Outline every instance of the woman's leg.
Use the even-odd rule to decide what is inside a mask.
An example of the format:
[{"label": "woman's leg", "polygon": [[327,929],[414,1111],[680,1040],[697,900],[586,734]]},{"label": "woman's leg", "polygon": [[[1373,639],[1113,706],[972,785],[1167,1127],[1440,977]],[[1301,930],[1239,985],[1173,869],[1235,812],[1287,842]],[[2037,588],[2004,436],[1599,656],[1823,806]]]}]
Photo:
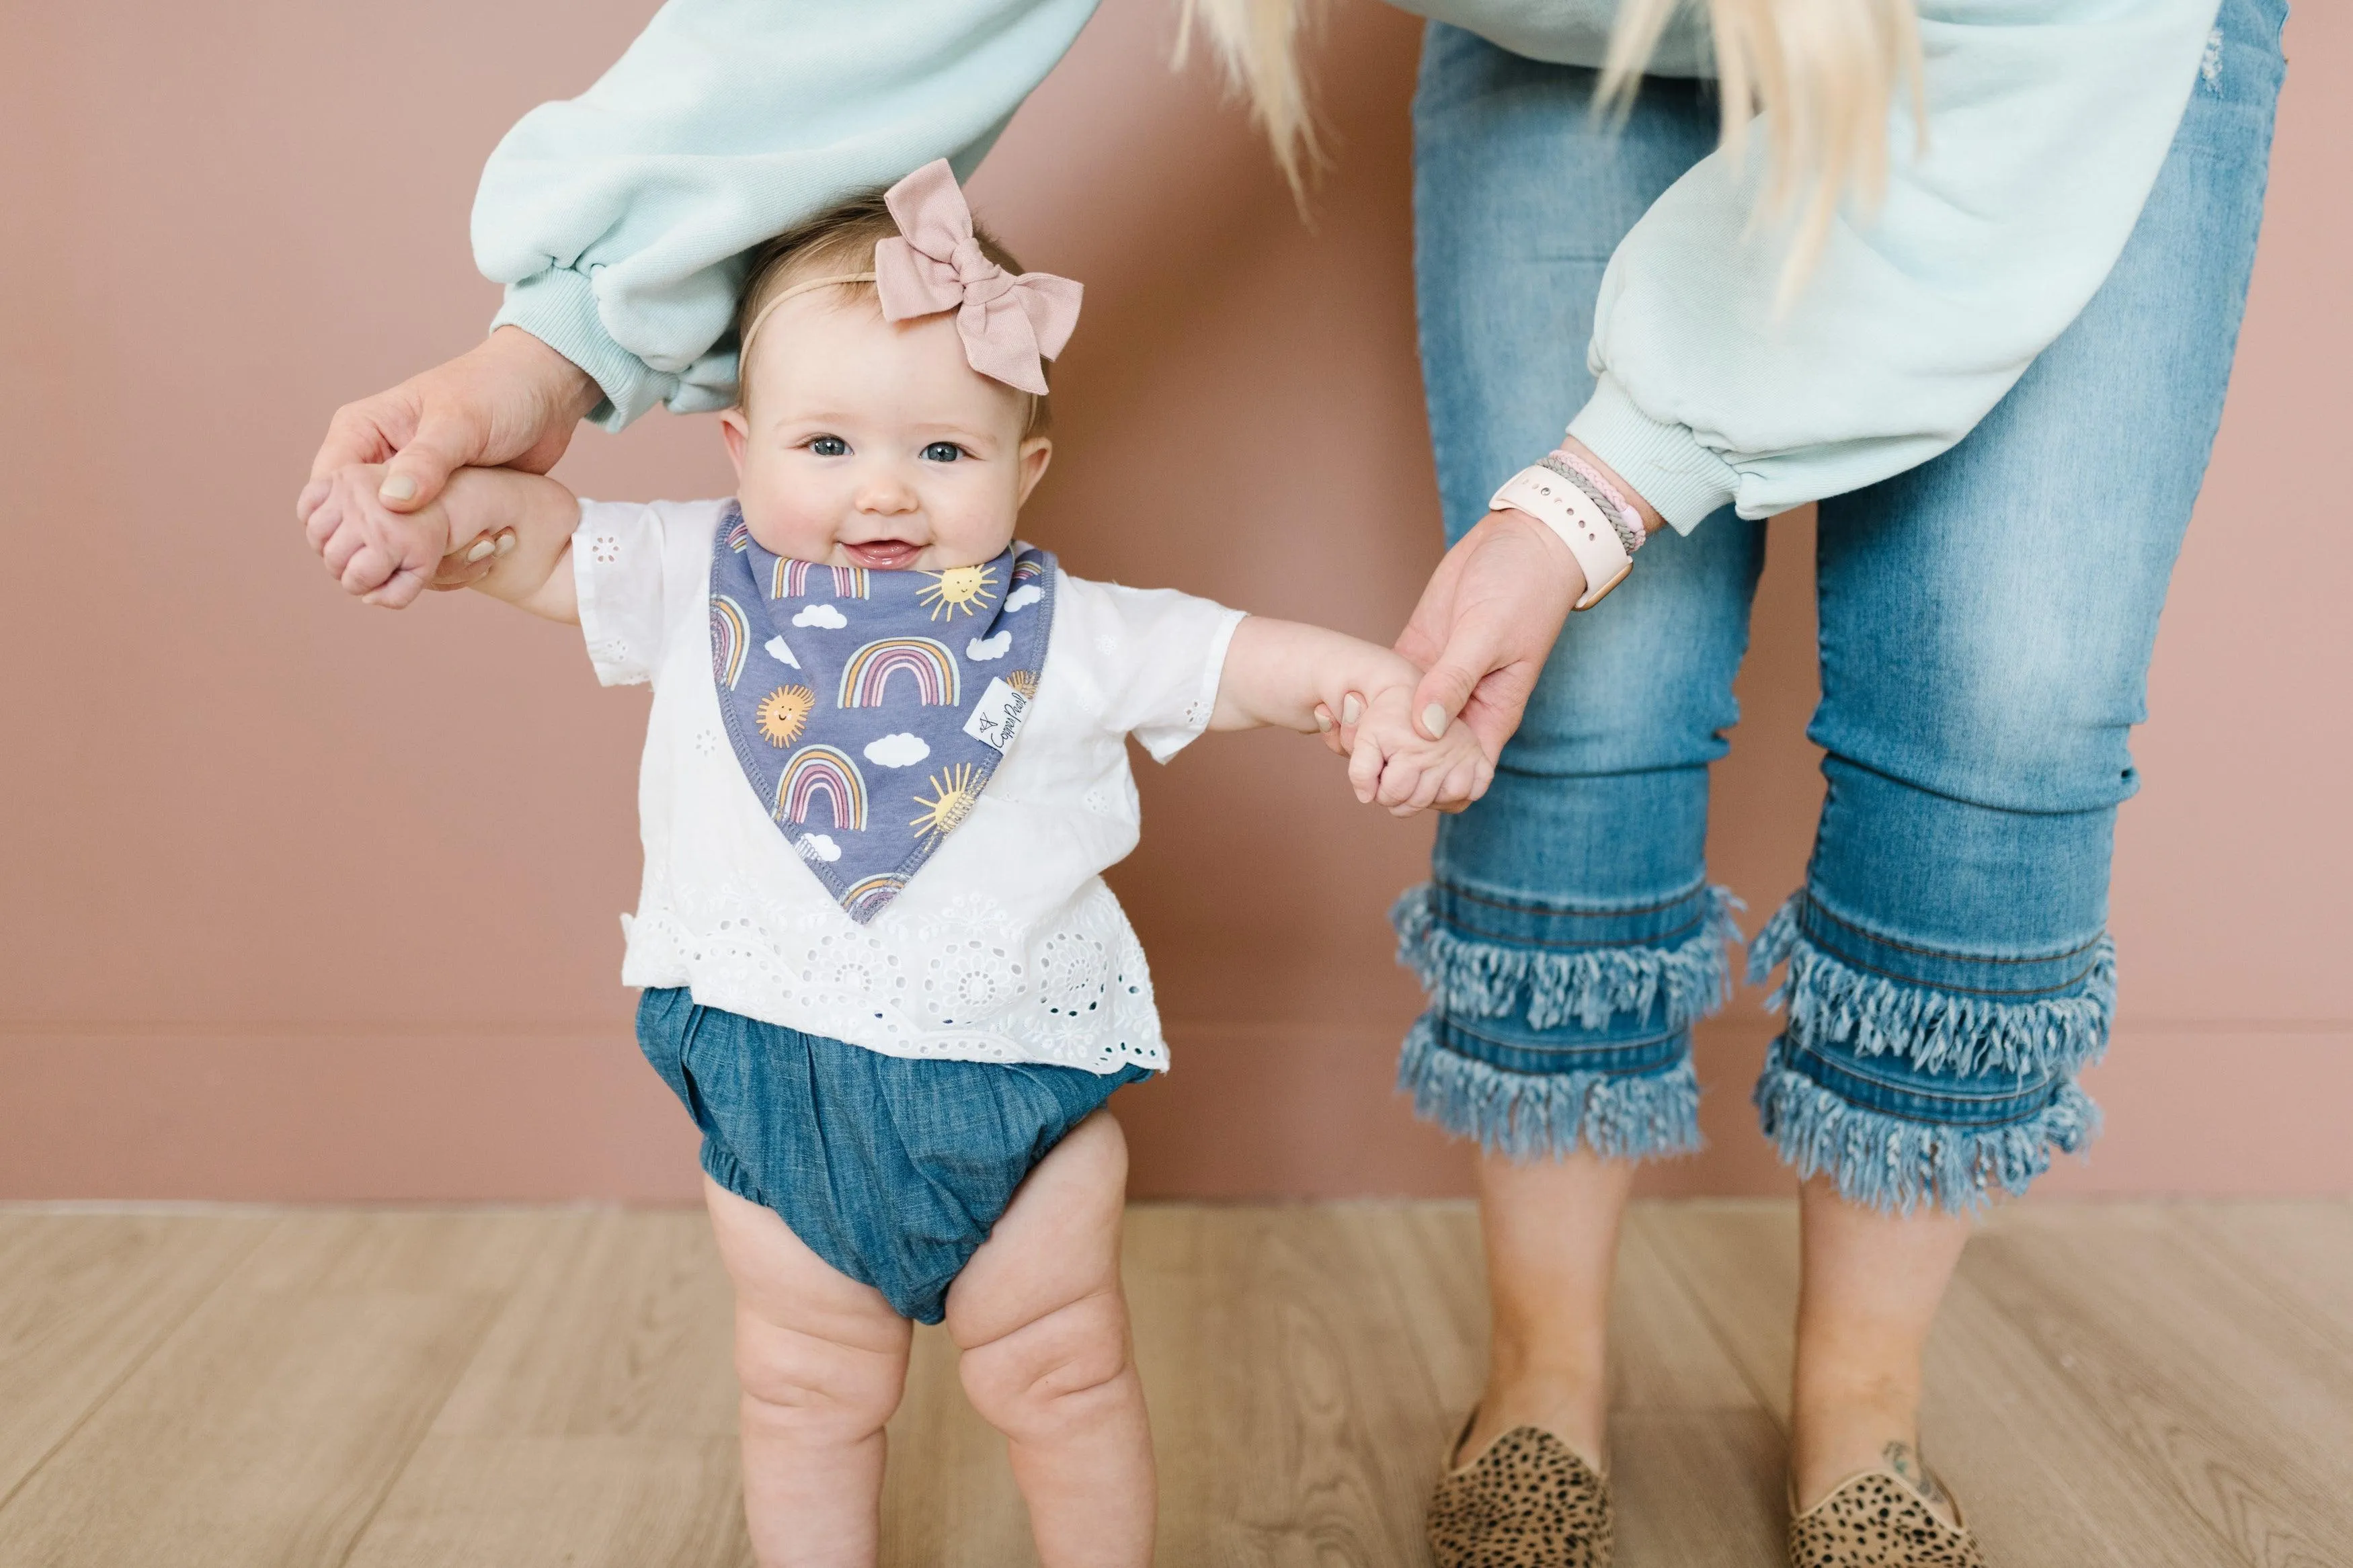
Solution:
[{"label": "woman's leg", "polygon": [[1806,885],[1757,940],[1753,967],[1786,961],[1788,1020],[1757,1093],[1765,1130],[1806,1180],[1805,1254],[1792,1449],[1799,1501],[1810,1506],[1854,1469],[1882,1463],[1889,1444],[1916,1445],[1920,1350],[1973,1210],[2027,1186],[2057,1150],[2085,1143],[2097,1118],[2074,1079],[2105,1048],[2115,989],[2105,910],[2115,811],[2137,786],[2127,732],[2139,720],[2158,615],[2218,422],[2256,235],[2280,61],[2276,0],[2225,0],[2220,35],[2134,237],[2090,307],[1969,437],[1935,463],[1820,507],[1819,546],[1823,700],[1809,733],[1824,748],[1828,796]]},{"label": "woman's leg", "polygon": [[[1399,1069],[1421,1115],[1482,1144],[1482,1196],[1495,1323],[1490,1377],[1463,1458],[1516,1425],[1552,1430],[1598,1466],[1603,1456],[1603,1337],[1618,1222],[1633,1162],[1690,1151],[1698,1140],[1689,1027],[1725,990],[1724,903],[1704,876],[1708,763],[1721,753],[1761,550],[1761,531],[1725,512],[1688,537],[1655,536],[1628,583],[1596,610],[1572,617],[1484,801],[1440,826],[1431,882],[1399,903],[1400,947],[1430,994]],[[1418,308],[1434,448],[1450,540],[1476,522],[1494,485],[1553,447],[1592,388],[1584,356],[1603,267],[1619,239],[1662,190],[1713,146],[1715,112],[1690,84],[1648,83],[1620,135],[1590,115],[1595,73],[1526,61],[1452,27],[1431,26],[1415,109]]]},{"label": "woman's leg", "polygon": [[903,1391],[911,1330],[878,1290],[838,1272],[798,1239],[777,1215],[705,1178],[705,1195],[721,1254],[736,1289],[736,1363],[743,1392],[741,1418],[745,1511],[759,1568],[870,1568],[877,1560],[885,1426]]},{"label": "woman's leg", "polygon": [[1120,1127],[1107,1111],[1096,1111],[1062,1140],[1026,1179],[1005,1213],[949,1290],[945,1321],[961,1352],[961,1379],[976,1409],[1008,1438],[1012,1471],[1028,1505],[1041,1568],[1143,1568],[1151,1562],[1157,1505],[1153,1451],[1119,1272],[1120,1233],[1125,1194],[1126,1152]]},{"label": "woman's leg", "polygon": [[1579,1152],[1556,1160],[1515,1161],[1490,1154],[1478,1166],[1482,1226],[1491,1285],[1491,1339],[1488,1379],[1473,1423],[1461,1446],[1462,1457],[1478,1454],[1504,1432],[1527,1425],[1553,1432],[1598,1467],[1606,1448],[1606,1324],[1620,1219],[1635,1164]]}]

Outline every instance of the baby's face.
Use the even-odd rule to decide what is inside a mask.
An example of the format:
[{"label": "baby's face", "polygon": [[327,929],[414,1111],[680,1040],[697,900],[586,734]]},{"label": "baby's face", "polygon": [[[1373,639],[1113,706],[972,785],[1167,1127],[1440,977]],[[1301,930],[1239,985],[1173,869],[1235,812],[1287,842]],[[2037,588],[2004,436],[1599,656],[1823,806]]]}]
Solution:
[{"label": "baby's face", "polygon": [[889,324],[871,297],[826,288],[786,300],[760,325],[745,375],[746,404],[723,416],[723,430],[738,474],[741,509],[754,538],[774,553],[818,563],[888,570],[971,565],[995,558],[1012,542],[1019,508],[1046,468],[1051,446],[1043,437],[1022,437],[1025,401],[1021,393],[970,369],[951,312]]}]

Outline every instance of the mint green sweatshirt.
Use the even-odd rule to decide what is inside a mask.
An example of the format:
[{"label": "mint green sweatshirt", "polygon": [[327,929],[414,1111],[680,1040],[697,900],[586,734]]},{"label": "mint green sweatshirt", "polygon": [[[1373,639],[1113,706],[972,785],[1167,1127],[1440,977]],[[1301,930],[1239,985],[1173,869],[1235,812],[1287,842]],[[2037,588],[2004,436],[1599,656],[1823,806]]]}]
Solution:
[{"label": "mint green sweatshirt", "polygon": [[[1626,237],[1606,269],[1589,353],[1598,390],[1568,426],[1683,531],[1726,501],[1752,518],[1870,484],[1930,459],[1962,438],[2084,306],[2118,256],[2164,159],[2196,74],[2220,0],[1920,0],[1930,135],[1915,148],[1907,111],[1893,131],[1897,153],[1886,198],[1870,220],[1842,220],[1795,305],[1776,310],[1782,250],[1751,226],[1755,168],[1718,152],[1675,183]],[[598,421],[618,427],[659,402],[681,413],[724,407],[733,394],[733,312],[748,249],[848,194],[881,186],[941,155],[968,177],[1018,105],[1064,55],[1097,0],[670,0],[618,62],[581,97],[533,109],[503,139],[486,166],[471,220],[478,265],[508,292],[496,321],[522,326],[581,365],[606,392]],[[1608,46],[1612,0],[1406,0],[1406,8],[1467,28],[1516,52],[1558,64],[1599,65]],[[1704,41],[1686,25],[1671,31],[1653,67],[1667,75],[1704,72]]]}]

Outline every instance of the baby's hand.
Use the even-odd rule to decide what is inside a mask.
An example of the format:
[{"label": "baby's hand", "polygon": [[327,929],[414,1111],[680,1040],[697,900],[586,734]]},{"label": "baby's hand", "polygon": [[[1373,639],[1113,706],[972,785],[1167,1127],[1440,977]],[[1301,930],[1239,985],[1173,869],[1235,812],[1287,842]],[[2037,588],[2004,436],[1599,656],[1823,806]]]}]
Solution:
[{"label": "baby's hand", "polygon": [[1374,694],[1356,726],[1349,763],[1350,781],[1360,802],[1383,805],[1400,817],[1429,807],[1456,810],[1484,795],[1494,772],[1472,732],[1458,719],[1451,721],[1444,734],[1433,742],[1415,728],[1409,710],[1413,688],[1398,684]]},{"label": "baby's hand", "polygon": [[[353,465],[315,483],[326,486],[326,494],[309,516],[305,534],[329,571],[346,591],[373,605],[395,608],[407,606],[430,584],[451,544],[451,521],[447,507],[439,500],[406,514],[393,511],[377,500],[384,467]],[[485,554],[494,546],[488,541],[478,541],[472,550]]]}]

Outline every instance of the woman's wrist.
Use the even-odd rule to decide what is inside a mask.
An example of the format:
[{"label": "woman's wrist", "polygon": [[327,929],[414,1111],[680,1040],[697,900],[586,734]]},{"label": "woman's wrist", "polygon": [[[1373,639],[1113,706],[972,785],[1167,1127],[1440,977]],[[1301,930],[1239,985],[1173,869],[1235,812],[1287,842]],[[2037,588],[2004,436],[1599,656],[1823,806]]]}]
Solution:
[{"label": "woman's wrist", "polygon": [[512,365],[531,383],[549,414],[549,422],[575,426],[603,400],[603,391],[587,373],[549,344],[518,325],[504,324],[495,328],[484,342],[483,350]]},{"label": "woman's wrist", "polygon": [[1593,468],[1612,490],[1628,504],[1641,520],[1645,532],[1654,531],[1663,525],[1663,518],[1641,495],[1588,447],[1572,436],[1565,436],[1557,450],[1564,455],[1574,457]]},{"label": "woman's wrist", "polygon": [[1547,570],[1547,576],[1560,587],[1567,605],[1572,606],[1583,599],[1588,585],[1581,563],[1556,531],[1529,513],[1512,508],[1504,508],[1489,512],[1479,526],[1491,531],[1518,534],[1532,542],[1532,547]]},{"label": "woman's wrist", "polygon": [[1616,473],[1575,438],[1565,437],[1560,447],[1508,479],[1490,498],[1491,515],[1521,515],[1539,525],[1575,560],[1574,575],[1583,585],[1568,605],[1573,610],[1590,609],[1615,589],[1631,571],[1634,554],[1642,548],[1660,515],[1636,494],[1624,489]]}]

